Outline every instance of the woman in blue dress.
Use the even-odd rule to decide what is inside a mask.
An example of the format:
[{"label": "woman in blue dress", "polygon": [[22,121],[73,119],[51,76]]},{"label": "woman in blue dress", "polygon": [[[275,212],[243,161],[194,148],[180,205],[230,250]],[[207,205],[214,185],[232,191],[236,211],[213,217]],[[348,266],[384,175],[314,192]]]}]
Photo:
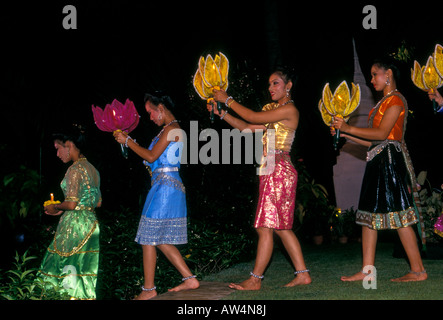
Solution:
[{"label": "woman in blue dress", "polygon": [[154,298],[157,294],[154,282],[157,254],[156,248],[160,249],[169,261],[173,264],[183,277],[181,284],[168,291],[179,291],[199,288],[199,282],[192,273],[175,245],[187,243],[187,215],[185,189],[179,174],[181,152],[183,143],[179,124],[170,110],[174,105],[169,96],[158,97],[146,93],[145,100],[145,107],[152,121],[163,128],[153,140],[148,149],[142,147],[124,132],[113,133],[117,142],[124,144],[141,157],[151,174],[151,187],[144,206],[135,241],[142,245],[143,253],[144,283],[142,291],[135,299],[144,300]]}]

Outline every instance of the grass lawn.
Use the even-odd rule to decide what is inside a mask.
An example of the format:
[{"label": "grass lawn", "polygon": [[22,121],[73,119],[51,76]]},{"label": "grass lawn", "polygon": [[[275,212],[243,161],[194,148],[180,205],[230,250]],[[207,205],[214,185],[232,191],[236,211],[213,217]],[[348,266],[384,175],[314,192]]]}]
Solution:
[{"label": "grass lawn", "polygon": [[[361,267],[361,243],[335,244],[325,244],[318,246],[307,244],[302,245],[303,253],[313,281],[310,285],[291,288],[281,287],[293,278],[293,267],[280,250],[276,248],[271,262],[265,274],[265,278],[260,291],[234,291],[224,299],[227,300],[376,300],[434,300],[443,299],[443,260],[424,260],[424,264],[428,274],[428,280],[423,282],[394,283],[389,280],[401,276],[409,272],[409,266],[406,260],[392,257],[394,243],[382,242],[377,245],[376,263],[377,273],[377,289],[364,289],[361,282],[342,282],[339,276],[355,274]],[[204,281],[240,282],[246,279],[253,268],[254,261],[242,263],[216,274],[206,277]]]}]

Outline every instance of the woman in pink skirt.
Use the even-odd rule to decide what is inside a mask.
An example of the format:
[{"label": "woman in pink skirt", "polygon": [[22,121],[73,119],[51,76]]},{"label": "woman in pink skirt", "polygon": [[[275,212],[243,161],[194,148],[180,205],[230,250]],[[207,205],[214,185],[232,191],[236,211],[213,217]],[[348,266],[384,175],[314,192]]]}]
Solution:
[{"label": "woman in pink skirt", "polygon": [[[233,127],[242,131],[248,129],[252,131],[259,130],[264,130],[264,153],[268,163],[263,165],[260,177],[259,192],[259,200],[254,224],[259,236],[255,266],[248,279],[238,284],[232,283],[229,287],[239,290],[260,290],[264,272],[271,258],[273,250],[273,236],[274,232],[280,237],[296,269],[295,276],[285,287],[292,287],[298,285],[303,285],[311,283],[309,271],[306,267],[299,242],[292,229],[294,217],[295,200],[298,175],[290,159],[289,152],[291,148],[299,121],[299,113],[291,98],[290,92],[293,85],[292,78],[286,70],[279,69],[272,73],[269,79],[269,91],[273,102],[264,106],[261,112],[255,112],[243,106],[231,97],[223,90],[214,90],[214,99],[218,102],[225,103],[229,110],[219,112],[215,107],[214,112]],[[235,117],[228,113],[230,108],[243,119]],[[275,134],[275,148],[271,143],[271,134]],[[212,105],[208,105],[209,112],[213,109]]]}]

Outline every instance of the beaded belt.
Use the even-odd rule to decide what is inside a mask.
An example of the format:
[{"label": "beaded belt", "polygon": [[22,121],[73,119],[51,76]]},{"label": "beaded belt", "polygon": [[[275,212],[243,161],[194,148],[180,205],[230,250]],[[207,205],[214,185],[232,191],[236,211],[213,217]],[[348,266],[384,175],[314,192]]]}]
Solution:
[{"label": "beaded belt", "polygon": [[76,211],[82,210],[86,210],[91,212],[95,212],[95,208],[94,207],[90,207],[83,205],[78,205],[73,209]]},{"label": "beaded belt", "polygon": [[157,172],[174,172],[179,171],[179,168],[177,167],[161,167],[156,169],[155,168],[154,173]]},{"label": "beaded belt", "polygon": [[396,140],[384,140],[384,141],[379,144],[378,144],[373,148],[367,152],[366,162],[367,161],[368,162],[372,160],[372,159],[383,151],[388,144],[393,144],[398,152],[400,152],[402,151],[402,147],[401,142],[400,142]]}]

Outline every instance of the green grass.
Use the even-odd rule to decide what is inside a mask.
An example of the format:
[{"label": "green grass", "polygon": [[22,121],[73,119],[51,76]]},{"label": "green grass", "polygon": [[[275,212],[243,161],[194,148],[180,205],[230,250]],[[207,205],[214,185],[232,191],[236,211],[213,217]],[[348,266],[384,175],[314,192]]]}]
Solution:
[{"label": "green grass", "polygon": [[[227,300],[376,300],[432,300],[443,299],[443,260],[424,260],[424,264],[428,274],[428,280],[423,282],[393,283],[390,279],[400,277],[408,272],[409,266],[406,260],[392,257],[393,243],[379,243],[377,247],[376,263],[377,273],[377,289],[364,289],[361,282],[342,282],[339,276],[355,274],[361,267],[361,244],[357,243],[348,244],[325,244],[320,246],[306,245],[302,246],[306,263],[311,272],[313,282],[309,285],[292,288],[283,288],[293,277],[293,268],[291,264],[280,251],[277,247],[271,262],[265,273],[265,278],[260,291],[234,291],[224,299]],[[242,263],[216,274],[208,276],[204,280],[208,281],[241,282],[247,278],[254,265],[254,261]]]}]

